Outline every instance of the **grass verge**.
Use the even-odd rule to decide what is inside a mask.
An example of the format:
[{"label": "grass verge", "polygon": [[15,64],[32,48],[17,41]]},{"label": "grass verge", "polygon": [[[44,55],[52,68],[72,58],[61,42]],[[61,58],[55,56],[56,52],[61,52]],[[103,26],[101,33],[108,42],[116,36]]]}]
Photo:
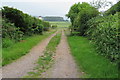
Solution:
[{"label": "grass verge", "polygon": [[118,70],[117,65],[112,63],[107,59],[100,55],[96,55],[98,54],[96,50],[95,51],[95,47],[94,44],[90,43],[88,39],[87,41],[87,38],[82,37],[78,36],[69,36],[68,38],[68,42],[70,46],[72,54],[74,57],[76,61],[76,62],[81,70],[86,73],[86,75],[82,77],[91,78],[118,78]]},{"label": "grass verge", "polygon": [[43,33],[45,34],[43,35],[35,35],[27,38],[20,42],[16,43],[11,46],[7,48],[3,48],[2,51],[2,66],[3,66],[10,63],[24,55],[28,53],[31,48],[36,45],[41,41],[46,38],[50,35],[54,33],[54,31],[50,32]]},{"label": "grass verge", "polygon": [[43,73],[44,72],[52,66],[54,59],[54,54],[56,50],[56,48],[60,41],[61,35],[59,32],[57,35],[52,38],[47,46],[45,52],[44,50],[44,55],[39,57],[38,62],[37,60],[37,65],[33,70],[32,72],[28,72],[28,75],[23,77],[26,78],[40,78],[41,73]]}]

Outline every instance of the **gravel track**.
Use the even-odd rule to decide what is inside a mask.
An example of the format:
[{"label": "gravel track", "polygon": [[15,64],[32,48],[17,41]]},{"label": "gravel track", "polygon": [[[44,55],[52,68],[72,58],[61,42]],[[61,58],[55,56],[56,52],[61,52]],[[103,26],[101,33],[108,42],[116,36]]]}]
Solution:
[{"label": "gravel track", "polygon": [[39,56],[43,55],[43,51],[44,51],[47,45],[53,36],[55,36],[57,32],[53,34],[46,39],[41,42],[36,46],[32,48],[30,52],[24,56],[20,58],[14,62],[3,67],[2,68],[2,77],[5,78],[20,78],[28,74],[26,73],[29,72],[36,66],[35,63],[38,59],[39,57]]},{"label": "gravel track", "polygon": [[64,35],[64,31],[62,31],[62,35],[60,43],[58,46],[56,51],[55,62],[51,68],[46,71],[47,72],[42,73],[41,77],[44,78],[78,78],[83,74],[79,72],[80,70],[79,71],[74,60],[70,53],[69,47],[67,42],[67,38],[65,34]]}]

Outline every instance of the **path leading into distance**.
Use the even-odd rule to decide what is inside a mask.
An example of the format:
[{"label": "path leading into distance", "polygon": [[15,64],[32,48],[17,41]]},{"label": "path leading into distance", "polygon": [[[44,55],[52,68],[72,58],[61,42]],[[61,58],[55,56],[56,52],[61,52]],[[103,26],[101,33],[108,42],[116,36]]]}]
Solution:
[{"label": "path leading into distance", "polygon": [[57,48],[55,58],[55,62],[52,67],[45,72],[40,76],[43,78],[78,78],[83,74],[79,72],[75,62],[71,54],[70,53],[69,47],[67,42],[67,38],[65,34],[64,35],[64,31],[62,31],[62,35],[60,43]]}]

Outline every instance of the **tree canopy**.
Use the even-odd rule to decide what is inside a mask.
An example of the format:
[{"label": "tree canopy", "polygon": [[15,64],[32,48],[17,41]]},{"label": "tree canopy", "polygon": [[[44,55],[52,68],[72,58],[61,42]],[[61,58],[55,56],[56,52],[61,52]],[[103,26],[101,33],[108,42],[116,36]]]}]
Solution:
[{"label": "tree canopy", "polygon": [[89,4],[85,2],[84,1],[81,5],[81,3],[75,4],[71,7],[67,15],[65,15],[69,18],[70,18],[72,24],[72,28],[71,26],[72,30],[76,30],[80,32],[80,35],[84,35],[86,28],[87,30],[86,22],[90,19],[97,16],[99,13],[99,11],[95,8]]}]

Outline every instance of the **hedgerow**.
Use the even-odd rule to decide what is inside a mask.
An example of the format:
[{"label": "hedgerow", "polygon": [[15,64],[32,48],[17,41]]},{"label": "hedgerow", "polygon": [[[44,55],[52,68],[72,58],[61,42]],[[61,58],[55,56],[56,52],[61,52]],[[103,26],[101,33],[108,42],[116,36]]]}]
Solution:
[{"label": "hedgerow", "polygon": [[31,36],[35,34],[42,34],[43,31],[48,31],[50,28],[50,24],[47,22],[41,20],[37,18],[22,12],[23,11],[21,11],[17,9],[5,6],[1,9],[2,11],[2,30],[3,34],[2,32],[3,44],[3,49],[5,46],[5,48],[11,44],[12,43],[17,42],[23,39],[23,37],[27,36]]},{"label": "hedgerow", "polygon": [[[20,30],[20,29],[15,27],[14,23],[9,22],[7,19],[2,19],[2,38],[8,38],[12,40],[18,41],[22,40],[23,34],[25,34],[21,31]],[[4,40],[3,41],[4,43]]]},{"label": "hedgerow", "polygon": [[87,22],[87,24],[89,27],[90,28],[86,31],[86,35],[87,34],[89,39],[90,39],[97,45],[96,48],[99,52],[102,56],[103,55],[108,58],[112,61],[118,61],[119,57],[120,50],[119,52],[120,43],[118,41],[118,37],[119,39],[120,35],[118,31],[119,30],[120,30],[119,24],[118,21],[120,20],[119,16],[118,18],[119,13],[114,14],[116,15],[102,16],[100,16],[93,18]]},{"label": "hedgerow", "polygon": [[93,7],[87,3],[81,3],[83,4],[77,3],[79,4],[74,4],[70,9],[70,10],[67,15],[70,19],[72,24],[70,27],[72,34],[73,32],[73,31],[78,34],[77,31],[78,33],[79,31],[80,35],[84,36],[84,35],[88,37],[90,40],[96,44],[96,48],[99,54],[103,55],[108,58],[112,61],[118,62],[117,61],[119,60],[119,56],[120,50],[119,52],[120,43],[118,41],[120,36],[119,32],[120,28],[119,26],[120,19],[119,6],[118,6],[120,2],[119,2],[116,4],[111,8],[107,11],[107,12],[111,11],[116,10],[116,12],[114,14],[110,12],[109,14],[105,15],[106,11],[103,16],[97,14],[99,14],[99,13],[96,8]]},{"label": "hedgerow", "polygon": [[50,25],[48,22],[45,22],[37,18],[33,17],[32,16],[22,12],[23,11],[21,11],[17,9],[5,6],[2,8],[2,17],[8,19],[11,23],[15,23],[13,24],[18,28],[20,28],[20,32],[21,31],[26,35],[31,35],[35,33],[38,33],[36,34],[40,33],[41,34],[44,29],[42,29],[48,27],[49,29]]}]

